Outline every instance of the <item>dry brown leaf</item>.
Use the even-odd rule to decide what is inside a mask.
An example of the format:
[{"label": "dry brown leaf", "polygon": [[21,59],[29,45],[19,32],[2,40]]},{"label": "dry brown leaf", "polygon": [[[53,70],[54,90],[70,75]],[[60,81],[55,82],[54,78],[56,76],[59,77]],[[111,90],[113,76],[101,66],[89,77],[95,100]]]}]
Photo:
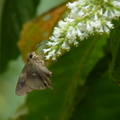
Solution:
[{"label": "dry brown leaf", "polygon": [[18,42],[18,47],[20,50],[23,56],[23,58],[26,62],[27,56],[27,54],[32,51],[36,49],[35,47],[42,41],[43,41],[49,38],[51,34],[53,29],[57,22],[60,18],[62,14],[66,11],[67,8],[65,4],[63,4],[55,8],[36,18],[35,19],[28,22],[23,25],[23,28],[21,32],[20,38]]}]

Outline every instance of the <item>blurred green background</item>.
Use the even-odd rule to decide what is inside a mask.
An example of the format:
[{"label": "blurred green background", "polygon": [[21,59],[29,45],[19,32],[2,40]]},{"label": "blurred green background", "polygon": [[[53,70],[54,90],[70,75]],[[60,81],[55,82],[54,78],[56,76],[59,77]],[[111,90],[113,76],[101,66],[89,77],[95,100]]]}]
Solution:
[{"label": "blurred green background", "polygon": [[23,61],[21,53],[17,45],[17,43],[20,38],[20,34],[23,28],[23,24],[37,17],[53,8],[65,3],[68,0],[4,0],[0,0],[0,59],[0,120],[102,120],[120,120],[120,89],[119,85],[120,77],[120,40],[120,20],[113,21],[115,27],[108,36],[107,34],[100,35],[95,35],[90,37],[84,41],[80,42],[79,47],[72,47],[70,51],[66,53],[57,60],[57,62],[52,63],[49,67],[50,71],[52,71],[53,75],[51,79],[54,90],[50,90],[49,88],[43,91],[36,90],[24,96],[19,96],[15,95],[15,90],[16,84],[22,69],[26,62]]}]

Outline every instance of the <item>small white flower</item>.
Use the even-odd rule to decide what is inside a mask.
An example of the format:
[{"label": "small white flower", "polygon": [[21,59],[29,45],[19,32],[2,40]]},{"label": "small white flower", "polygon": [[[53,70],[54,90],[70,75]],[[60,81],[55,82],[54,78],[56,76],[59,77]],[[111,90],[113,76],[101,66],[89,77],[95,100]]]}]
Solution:
[{"label": "small white flower", "polygon": [[64,42],[61,47],[62,47],[64,50],[66,46],[65,42]]},{"label": "small white flower", "polygon": [[59,43],[57,42],[50,42],[50,41],[46,44],[49,46],[55,46]]},{"label": "small white flower", "polygon": [[73,34],[73,36],[72,34],[70,38],[68,38],[68,41],[71,45],[73,43],[76,38],[75,34]]},{"label": "small white flower", "polygon": [[49,48],[47,49],[43,49],[43,52],[46,53],[50,51],[52,49]]},{"label": "small white flower", "polygon": [[73,43],[75,39],[74,38],[70,38],[68,42],[70,44],[72,44]]},{"label": "small white flower", "polygon": [[74,45],[77,47],[79,43],[75,40],[74,41]]},{"label": "small white flower", "polygon": [[71,10],[70,17],[72,18],[76,17],[76,16],[78,12],[78,8],[76,6],[75,8]]},{"label": "small white flower", "polygon": [[76,32],[72,26],[71,25],[68,29],[69,35],[67,32],[66,38],[68,35],[68,40],[70,38],[74,38],[75,40],[76,36]]},{"label": "small white flower", "polygon": [[113,7],[120,7],[120,1],[118,2],[119,1],[114,1],[111,3],[115,6]]},{"label": "small white flower", "polygon": [[80,21],[77,25],[79,26],[77,27],[81,27],[83,25]]},{"label": "small white flower", "polygon": [[57,55],[61,55],[61,48],[59,48],[58,52],[57,50]]},{"label": "small white flower", "polygon": [[103,13],[103,9],[100,9],[99,12],[100,15],[104,14]]},{"label": "small white flower", "polygon": [[56,42],[56,37],[55,36],[52,36],[48,38],[53,42],[53,41]]},{"label": "small white flower", "polygon": [[91,24],[87,24],[86,28],[86,32],[87,31],[91,34],[93,32],[93,28],[89,25]]},{"label": "small white flower", "polygon": [[54,57],[53,55],[52,60],[55,61],[56,59],[55,55]]},{"label": "small white flower", "polygon": [[85,0],[78,0],[77,4],[81,5],[85,5]]},{"label": "small white flower", "polygon": [[67,24],[67,22],[65,22],[61,20],[60,20],[58,24],[58,25],[60,28],[64,28]]},{"label": "small white flower", "polygon": [[51,58],[51,57],[55,57],[55,49],[51,51],[50,51],[48,55],[46,57],[47,60]]},{"label": "small white flower", "polygon": [[60,29],[57,27],[55,27],[54,30],[53,34],[55,35],[53,36],[60,37],[61,36]]},{"label": "small white flower", "polygon": [[73,9],[76,5],[74,1],[74,4],[69,2],[70,3],[66,4],[68,8]]},{"label": "small white flower", "polygon": [[104,32],[103,27],[104,26],[101,26],[99,31],[100,33],[100,34]]},{"label": "small white flower", "polygon": [[50,54],[49,54],[45,56],[46,60],[49,60],[51,56]]},{"label": "small white flower", "polygon": [[82,32],[86,30],[86,23],[82,22],[80,23],[82,24],[79,28],[81,31]]},{"label": "small white flower", "polygon": [[96,27],[95,22],[94,21],[90,21],[90,23],[89,23],[92,28]]},{"label": "small white flower", "polygon": [[115,15],[113,11],[109,11],[109,18],[111,19],[115,17]]},{"label": "small white flower", "polygon": [[77,36],[80,37],[82,36],[82,34],[80,30],[78,28],[76,31]]},{"label": "small white flower", "polygon": [[105,32],[108,33],[110,32],[110,30],[106,25],[104,26],[103,27]]},{"label": "small white flower", "polygon": [[71,37],[71,36],[70,32],[67,32],[66,38],[70,39]]},{"label": "small white flower", "polygon": [[98,21],[98,17],[96,13],[94,16],[94,21]]},{"label": "small white flower", "polygon": [[66,17],[68,18],[65,18],[65,21],[69,22],[73,22],[75,20],[70,18]]},{"label": "small white flower", "polygon": [[104,0],[104,2],[108,2],[108,0]]},{"label": "small white flower", "polygon": [[106,10],[103,15],[107,18],[108,16],[108,10]]},{"label": "small white flower", "polygon": [[88,32],[84,31],[86,32],[83,32],[84,39],[85,37],[86,39],[89,35]]},{"label": "small white flower", "polygon": [[83,17],[84,13],[85,12],[80,11],[79,13],[78,11],[78,15],[81,17]]},{"label": "small white flower", "polygon": [[61,47],[64,49],[69,50],[70,48],[67,42],[64,42]]},{"label": "small white flower", "polygon": [[55,54],[55,49],[51,51],[50,52],[51,56],[54,56]]},{"label": "small white flower", "polygon": [[96,20],[94,23],[94,28],[100,28],[101,24],[101,21],[100,20]]},{"label": "small white flower", "polygon": [[84,10],[88,10],[89,8],[89,6],[84,6],[83,8]]},{"label": "small white flower", "polygon": [[83,35],[81,36],[80,37],[80,41],[84,40],[85,38],[85,36]]},{"label": "small white flower", "polygon": [[120,12],[119,11],[115,9],[114,12],[117,18],[118,17],[120,16]]},{"label": "small white flower", "polygon": [[111,21],[107,21],[106,24],[109,28],[113,28],[113,23],[112,25]]}]

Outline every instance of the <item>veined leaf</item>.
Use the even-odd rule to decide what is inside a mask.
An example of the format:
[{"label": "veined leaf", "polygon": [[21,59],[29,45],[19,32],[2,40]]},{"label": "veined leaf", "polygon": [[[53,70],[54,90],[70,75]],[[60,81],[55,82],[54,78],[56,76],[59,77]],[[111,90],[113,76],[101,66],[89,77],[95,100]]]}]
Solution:
[{"label": "veined leaf", "polygon": [[[110,55],[105,55],[97,64],[93,70],[90,74],[87,79],[86,86],[87,92],[85,97],[80,101],[78,103],[75,107],[73,116],[72,116],[71,120],[102,120],[111,120],[116,119],[114,120],[119,120],[120,102],[119,103],[120,95],[120,88],[115,84],[109,80],[108,74],[109,64],[111,60],[111,55],[109,54]],[[79,91],[76,92],[79,93]]]}]

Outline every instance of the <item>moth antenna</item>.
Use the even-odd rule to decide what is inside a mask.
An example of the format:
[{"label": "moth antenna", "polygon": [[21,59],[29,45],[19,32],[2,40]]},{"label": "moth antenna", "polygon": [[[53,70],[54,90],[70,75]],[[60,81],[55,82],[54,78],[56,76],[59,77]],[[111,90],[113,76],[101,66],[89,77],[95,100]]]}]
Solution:
[{"label": "moth antenna", "polygon": [[43,56],[43,58],[45,54],[44,53],[42,49],[39,54],[39,56]]},{"label": "moth antenna", "polygon": [[37,49],[42,45],[44,45],[40,43],[37,45]]},{"label": "moth antenna", "polygon": [[40,42],[36,44],[34,44],[32,51],[36,51],[42,44]]}]

